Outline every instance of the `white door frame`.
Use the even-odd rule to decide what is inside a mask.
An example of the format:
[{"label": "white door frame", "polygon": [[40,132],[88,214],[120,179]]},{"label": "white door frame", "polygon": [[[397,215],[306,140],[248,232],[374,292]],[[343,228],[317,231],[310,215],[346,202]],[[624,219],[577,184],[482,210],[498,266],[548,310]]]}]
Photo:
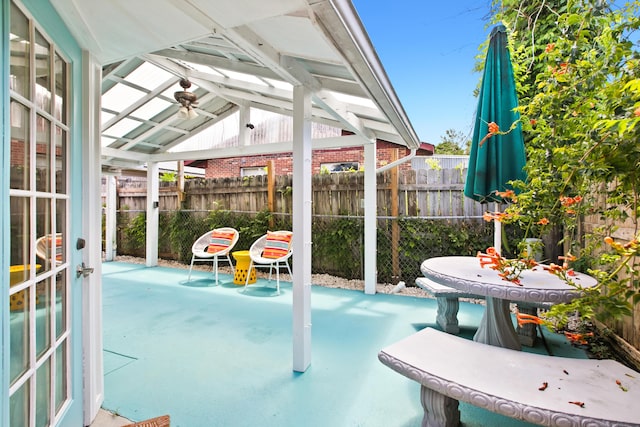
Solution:
[{"label": "white door frame", "polygon": [[82,134],[82,162],[84,166],[82,174],[83,224],[82,234],[86,246],[81,250],[82,260],[87,268],[93,268],[93,272],[83,279],[83,296],[82,307],[83,325],[82,329],[83,343],[83,375],[84,425],[89,425],[95,419],[104,399],[103,347],[102,316],[102,290],[101,271],[102,251],[101,224],[102,220],[101,181],[100,105],[101,93],[102,67],[89,52],[84,50],[82,64],[82,109],[83,113]]}]

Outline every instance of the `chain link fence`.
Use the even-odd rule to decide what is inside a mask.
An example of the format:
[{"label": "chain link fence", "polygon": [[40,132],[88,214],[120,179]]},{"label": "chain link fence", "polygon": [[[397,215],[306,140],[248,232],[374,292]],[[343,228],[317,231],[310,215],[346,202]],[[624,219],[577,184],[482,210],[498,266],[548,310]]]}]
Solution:
[{"label": "chain link fence", "polygon": [[[393,284],[403,281],[408,285],[413,285],[416,277],[421,277],[420,265],[425,259],[438,256],[457,255],[473,255],[493,245],[493,223],[487,223],[480,218],[386,217],[379,216],[377,222],[377,271],[378,283]],[[263,212],[177,210],[160,212],[158,254],[160,259],[170,260],[189,265],[191,258],[191,246],[198,237],[214,228],[230,226],[240,231],[240,239],[233,250],[248,250],[253,242],[269,230],[292,230],[291,215]],[[312,239],[313,243],[312,274],[326,274],[347,279],[364,279],[364,216],[315,215],[312,220]],[[116,254],[145,258],[146,244],[146,211],[122,210],[117,212]],[[506,240],[503,250],[509,251],[521,237],[516,227],[505,226],[503,234]],[[291,262],[295,263],[295,254]]]}]

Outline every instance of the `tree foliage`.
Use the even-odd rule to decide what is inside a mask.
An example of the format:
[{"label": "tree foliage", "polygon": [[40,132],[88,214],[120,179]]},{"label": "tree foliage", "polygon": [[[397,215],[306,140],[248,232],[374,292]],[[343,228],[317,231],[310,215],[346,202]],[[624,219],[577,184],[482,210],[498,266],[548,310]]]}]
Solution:
[{"label": "tree foliage", "polygon": [[[585,317],[603,319],[628,315],[640,300],[639,275],[637,267],[640,170],[640,58],[636,43],[640,21],[640,1],[613,4],[603,0],[533,0],[504,0],[494,2],[493,20],[504,24],[509,31],[512,57],[517,83],[521,117],[527,148],[527,182],[513,183],[521,192],[510,210],[512,218],[532,233],[543,235],[552,229],[561,230],[556,243],[565,251],[579,256],[575,266],[599,278],[599,287],[567,307],[556,310],[560,316],[568,310],[577,310]],[[614,234],[623,223],[634,232],[623,241],[604,238]],[[602,226],[585,232],[584,218],[596,219]]]},{"label": "tree foliage", "polygon": [[445,130],[445,135],[441,137],[441,142],[435,146],[435,154],[442,154],[463,155],[469,153],[470,143],[470,139],[461,132],[451,129]]}]

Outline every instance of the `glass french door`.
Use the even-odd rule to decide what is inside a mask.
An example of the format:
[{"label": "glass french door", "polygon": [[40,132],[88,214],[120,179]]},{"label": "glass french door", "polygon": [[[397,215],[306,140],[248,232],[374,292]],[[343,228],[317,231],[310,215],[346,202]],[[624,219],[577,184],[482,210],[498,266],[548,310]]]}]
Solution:
[{"label": "glass french door", "polygon": [[14,427],[37,427],[58,425],[72,401],[70,292],[73,274],[70,264],[68,230],[70,222],[69,172],[70,122],[70,66],[56,46],[19,5],[11,1],[9,23],[10,66],[9,71],[10,144],[9,169],[10,238],[9,339],[9,426]]}]

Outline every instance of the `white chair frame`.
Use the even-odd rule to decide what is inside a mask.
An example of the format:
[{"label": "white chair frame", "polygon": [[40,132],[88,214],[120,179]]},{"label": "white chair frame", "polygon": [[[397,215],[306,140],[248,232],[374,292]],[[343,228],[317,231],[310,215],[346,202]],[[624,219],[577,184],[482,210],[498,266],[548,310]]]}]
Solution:
[{"label": "white chair frame", "polygon": [[[197,262],[212,263],[212,269],[215,274],[215,284],[218,285],[218,270],[219,262],[228,262],[232,269],[232,275],[235,271],[234,266],[229,255],[239,238],[239,233],[236,229],[229,227],[216,228],[218,229],[208,231],[197,239],[192,246],[192,258],[187,281],[190,281],[194,263]],[[211,240],[211,236],[214,231],[227,232],[233,232],[234,236],[229,246],[226,248],[217,252],[206,252]]]},{"label": "white chair frame", "polygon": [[279,273],[280,267],[286,266],[291,280],[292,280],[292,274],[289,262],[289,259],[293,254],[291,245],[288,252],[285,256],[278,258],[265,258],[262,255],[266,242],[267,235],[265,234],[256,240],[251,246],[249,251],[250,259],[250,263],[247,274],[247,277],[243,291],[246,292],[246,289],[249,284],[251,269],[264,268],[269,268],[269,283],[271,280],[273,271],[275,268],[276,276],[276,289],[278,296],[280,293],[280,277]]}]

